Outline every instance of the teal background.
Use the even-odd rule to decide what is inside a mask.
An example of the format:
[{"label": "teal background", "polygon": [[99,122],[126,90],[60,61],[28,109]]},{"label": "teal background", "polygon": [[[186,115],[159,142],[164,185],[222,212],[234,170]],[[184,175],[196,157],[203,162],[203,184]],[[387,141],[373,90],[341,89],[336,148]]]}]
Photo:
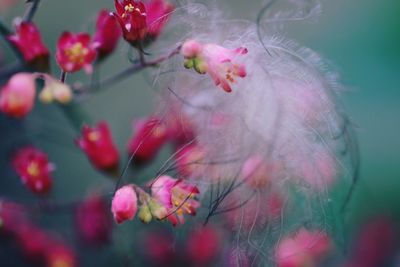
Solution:
[{"label": "teal background", "polygon": [[[349,210],[347,227],[352,230],[368,216],[377,213],[388,213],[396,217],[400,216],[399,202],[400,198],[400,0],[335,0],[323,2],[323,9],[320,17],[311,21],[289,25],[285,30],[288,36],[313,49],[332,62],[341,75],[341,80],[348,90],[342,94],[341,98],[350,117],[356,125],[361,151],[361,164],[360,179]],[[87,193],[89,187],[105,188],[111,192],[112,183],[93,170],[82,153],[71,144],[76,134],[73,128],[64,126],[67,122],[57,107],[38,105],[22,127],[29,131],[37,144],[49,153],[50,157],[58,166],[55,176],[55,187],[52,193],[54,198],[63,201],[76,199]],[[92,123],[103,119],[109,122],[121,153],[124,154],[127,141],[131,133],[132,118],[144,116],[152,110],[154,92],[151,91],[146,75],[139,74],[97,95],[84,104],[84,108],[90,115]],[[46,44],[54,51],[56,41],[61,31],[92,31],[96,14],[99,9],[105,7],[113,10],[113,0],[43,0],[35,19],[43,34]],[[6,158],[1,158],[0,167],[6,174],[1,177],[0,186],[1,193],[10,197],[30,200],[34,199],[29,193],[22,190],[18,180],[8,181],[8,177],[14,177],[6,168]],[[231,15],[255,20],[259,1],[225,0],[233,10]],[[121,42],[119,51],[100,69],[103,77],[111,74],[128,65],[126,58],[128,47]],[[23,1],[3,17],[9,24],[15,15],[23,13]],[[4,49],[4,61],[13,61],[11,52],[0,42]],[[72,76],[70,80],[89,79],[82,73]],[[8,153],[7,144],[1,148]],[[58,72],[53,61],[53,69]],[[128,179],[136,179],[131,174]]]}]

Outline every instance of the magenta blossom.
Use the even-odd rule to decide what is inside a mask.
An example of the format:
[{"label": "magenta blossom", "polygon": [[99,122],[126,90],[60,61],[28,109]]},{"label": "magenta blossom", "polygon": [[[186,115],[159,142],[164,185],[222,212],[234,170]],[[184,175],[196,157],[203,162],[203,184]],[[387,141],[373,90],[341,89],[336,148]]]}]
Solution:
[{"label": "magenta blossom", "polygon": [[137,196],[135,191],[132,185],[127,185],[117,190],[112,201],[112,212],[114,216],[115,221],[119,224],[127,220],[132,220],[136,214],[137,210]]},{"label": "magenta blossom", "polygon": [[182,224],[184,221],[183,215],[188,214],[193,216],[196,214],[196,210],[201,204],[193,198],[200,193],[197,187],[186,182],[182,180],[178,180],[166,175],[160,177],[153,183],[151,187],[152,195],[157,201],[169,211],[167,218],[174,226],[178,224],[178,222]]}]

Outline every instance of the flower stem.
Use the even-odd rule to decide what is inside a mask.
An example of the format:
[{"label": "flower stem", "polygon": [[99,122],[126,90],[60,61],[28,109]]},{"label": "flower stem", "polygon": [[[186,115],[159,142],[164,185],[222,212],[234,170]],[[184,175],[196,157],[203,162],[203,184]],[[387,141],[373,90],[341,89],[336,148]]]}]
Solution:
[{"label": "flower stem", "polygon": [[34,15],[35,15],[39,5],[40,1],[41,0],[31,0],[26,2],[30,3],[28,2],[32,3],[31,4],[25,13],[23,21],[29,22],[33,20]]},{"label": "flower stem", "polygon": [[[140,63],[130,66],[126,69],[110,77],[106,78],[102,81],[94,85],[90,84],[89,85],[77,86],[73,88],[76,91],[88,94],[95,92],[99,92],[99,89],[105,89],[114,85],[120,82],[134,74],[146,68],[150,67],[154,67],[166,60],[167,60],[179,53],[181,47],[180,46],[175,49],[169,54],[165,56],[159,58],[152,61],[146,61],[144,57],[140,60]],[[89,89],[95,90],[97,91],[89,91]]]}]

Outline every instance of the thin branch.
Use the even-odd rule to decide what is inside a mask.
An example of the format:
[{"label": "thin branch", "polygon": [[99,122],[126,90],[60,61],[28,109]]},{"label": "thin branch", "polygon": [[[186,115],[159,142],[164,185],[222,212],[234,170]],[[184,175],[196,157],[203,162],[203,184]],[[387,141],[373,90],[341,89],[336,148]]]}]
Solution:
[{"label": "thin branch", "polygon": [[74,86],[73,88],[76,92],[80,92],[88,94],[95,92],[88,89],[97,90],[96,93],[100,89],[105,89],[118,83],[129,77],[134,74],[148,67],[154,67],[158,65],[164,61],[170,58],[179,53],[181,47],[180,46],[175,49],[169,54],[152,61],[146,61],[142,59],[139,64],[133,65],[122,71],[112,76],[107,78],[100,82],[94,85],[90,84],[81,86]]},{"label": "thin branch", "polygon": [[30,0],[26,2],[29,3],[31,3],[29,7],[26,11],[24,17],[23,21],[29,22],[33,20],[33,18],[37,11],[40,1],[41,0]]}]

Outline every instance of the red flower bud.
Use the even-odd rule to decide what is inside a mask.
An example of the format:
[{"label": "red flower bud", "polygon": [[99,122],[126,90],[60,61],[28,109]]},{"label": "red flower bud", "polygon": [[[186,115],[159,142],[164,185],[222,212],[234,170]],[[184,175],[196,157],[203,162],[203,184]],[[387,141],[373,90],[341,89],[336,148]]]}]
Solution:
[{"label": "red flower bud", "polygon": [[56,56],[57,62],[61,69],[65,72],[75,72],[80,70],[84,68],[86,72],[90,73],[92,70],[91,62],[92,63],[96,57],[96,52],[93,46],[90,41],[90,36],[86,33],[79,33],[75,34],[68,32],[64,32],[60,37],[57,44],[57,49]]},{"label": "red flower bud", "polygon": [[95,167],[103,171],[112,171],[118,168],[119,159],[119,155],[117,149],[114,144],[112,138],[111,133],[108,126],[106,122],[99,122],[95,127],[91,127],[84,125],[81,132],[82,136],[76,140],[76,144],[84,151],[88,158]]},{"label": "red flower bud", "polygon": [[3,87],[0,93],[0,111],[3,112],[12,117],[19,118],[26,116],[32,109],[34,104],[36,92],[35,85],[35,76],[31,74],[27,73],[18,73],[11,77],[7,84]]},{"label": "red flower bud", "polygon": [[135,191],[132,185],[126,185],[121,188],[116,192],[112,201],[112,212],[114,216],[115,221],[119,224],[127,220],[132,220],[136,214],[137,210],[137,196]]},{"label": "red flower bud", "polygon": [[16,30],[14,34],[7,36],[7,39],[20,51],[23,56],[25,61],[31,66],[37,70],[46,72],[49,68],[49,52],[47,48],[44,44],[42,40],[41,35],[37,27],[31,22],[26,22],[18,21],[15,26]]},{"label": "red flower bud", "polygon": [[93,41],[95,47],[98,53],[100,60],[113,52],[116,47],[121,36],[121,29],[118,21],[116,17],[111,14],[106,10],[101,10],[98,16],[96,26],[96,32],[94,36]]},{"label": "red flower bud", "polygon": [[51,189],[52,183],[51,171],[55,168],[53,166],[49,161],[47,155],[39,149],[29,146],[18,150],[14,156],[12,160],[12,164],[15,170],[20,177],[23,183],[33,192],[39,194],[45,194]]},{"label": "red flower bud", "polygon": [[88,198],[82,203],[78,207],[76,213],[76,223],[78,232],[82,239],[86,242],[92,244],[96,244],[100,245],[108,242],[110,238],[112,227],[112,222],[110,217],[107,203],[105,202],[103,198],[97,195],[93,195]]},{"label": "red flower bud", "polygon": [[169,134],[167,128],[163,125],[161,121],[155,118],[150,118],[142,120],[137,121],[134,127],[135,133],[129,143],[128,147],[128,151],[130,155],[134,155],[135,160],[141,162],[145,162],[149,161],[153,159],[157,153],[168,140]]}]

